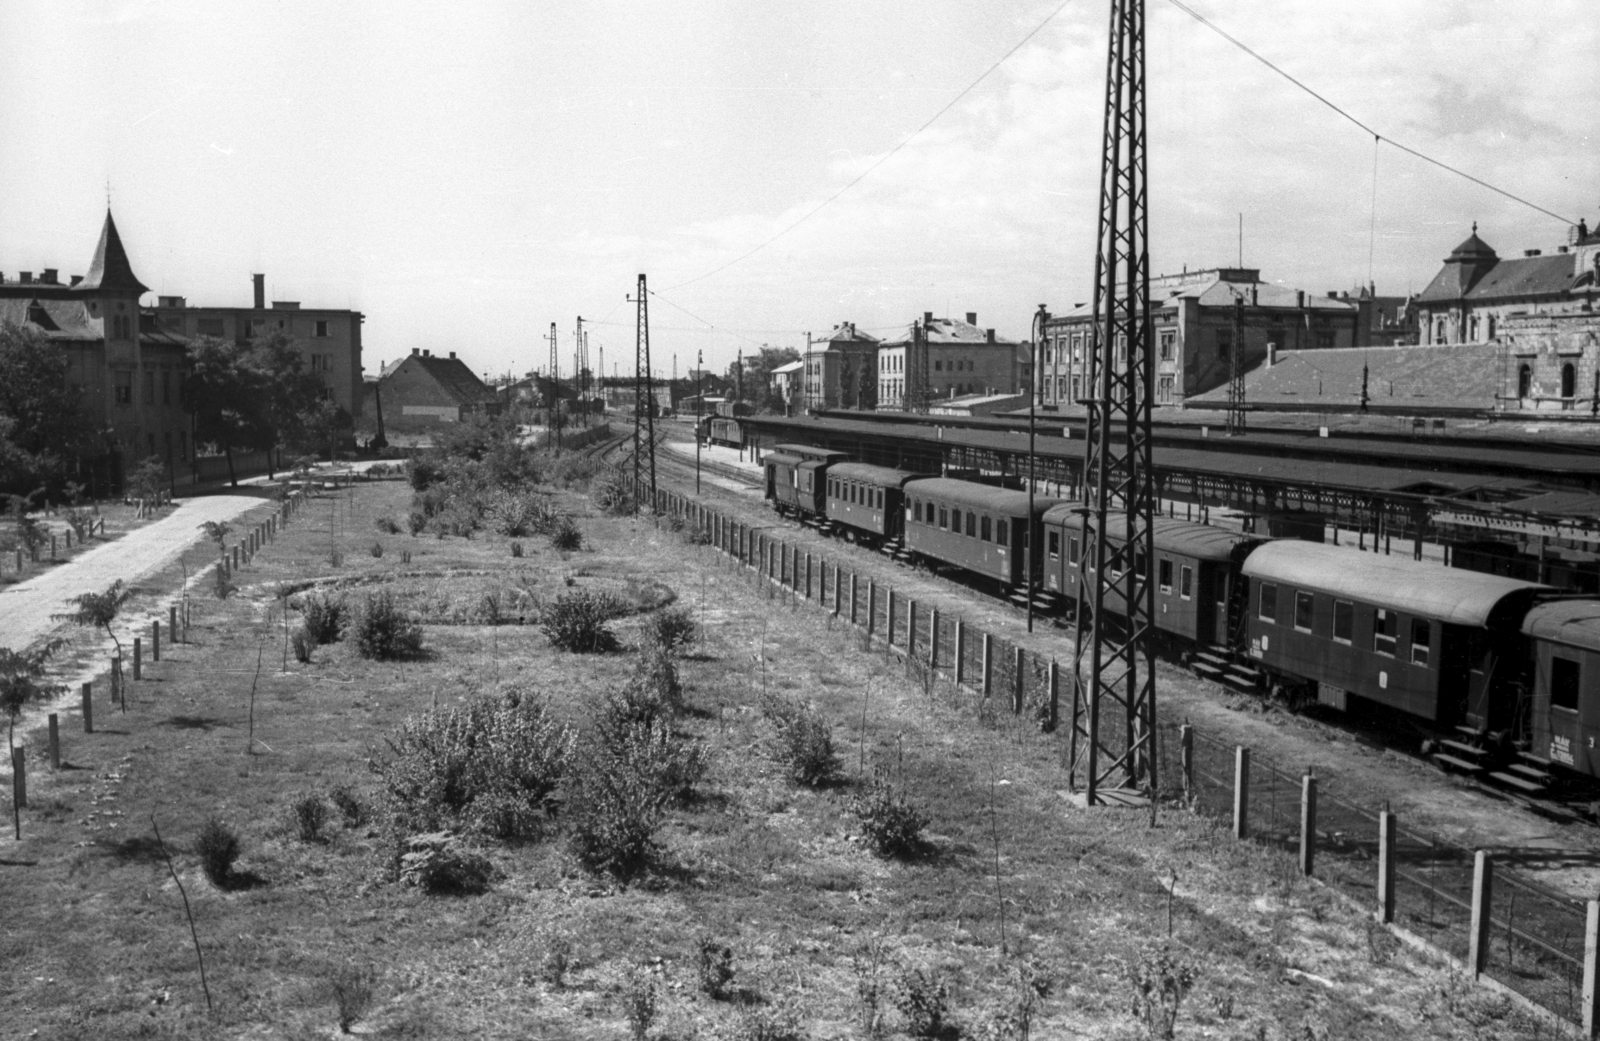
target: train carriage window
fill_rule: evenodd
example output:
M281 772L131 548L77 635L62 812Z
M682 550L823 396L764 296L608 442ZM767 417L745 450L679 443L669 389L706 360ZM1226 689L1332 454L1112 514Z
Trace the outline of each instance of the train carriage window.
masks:
M1552 655L1551 662L1550 687L1551 707L1574 711L1578 710L1581 674L1579 661Z
M1260 585L1259 608L1259 619L1269 622L1276 622L1276 599L1277 590L1275 585L1264 583Z
M940 506L938 509L938 527L942 530L948 529L948 512L946 507Z
M1172 591L1173 579L1173 564L1170 559L1160 558L1158 562L1158 586L1161 593L1170 595Z
M1393 612L1382 609L1376 609L1374 627L1374 651L1391 657L1395 655L1398 620Z
M1427 667L1429 663L1429 654L1431 638L1431 624L1424 620L1413 620L1411 627L1411 663Z
M1193 591L1193 572L1190 566L1185 565L1180 568L1180 593L1181 599L1186 600L1191 599Z
M981 540L987 542L991 541L991 519L987 516L983 516L981 520L979 534Z
M1010 525L1009 519L1003 517L998 519L995 530L995 545L1003 547L1008 545L1008 533Z
M1297 591L1295 595L1295 607L1294 628L1299 631L1309 632L1313 629L1314 609L1314 594L1307 592Z
M915 521L919 523L922 521L922 505L920 500L910 500L909 508Z
M970 537L977 537L977 522L976 514L972 511L968 511L966 518L966 535Z
M1353 640L1353 605L1351 601L1334 600L1333 637L1334 641L1346 644L1351 644Z
M1060 552L1060 532L1052 530L1048 532L1047 539L1047 549L1050 560L1059 560Z
M884 509L884 493L882 489L876 491L876 505L879 510Z
M1069 565L1075 568L1078 566L1080 555L1080 544L1078 536L1070 536L1068 541L1069 547Z

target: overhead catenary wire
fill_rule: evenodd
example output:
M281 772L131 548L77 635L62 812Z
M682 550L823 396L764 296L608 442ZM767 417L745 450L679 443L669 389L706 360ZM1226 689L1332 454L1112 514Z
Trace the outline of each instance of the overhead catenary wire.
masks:
M1380 133L1345 109L1277 65L1229 33L1181 0L1167 0L1174 6L1303 91L1346 120L1381 142L1476 184L1493 192L1570 226L1576 222L1491 183L1397 141Z

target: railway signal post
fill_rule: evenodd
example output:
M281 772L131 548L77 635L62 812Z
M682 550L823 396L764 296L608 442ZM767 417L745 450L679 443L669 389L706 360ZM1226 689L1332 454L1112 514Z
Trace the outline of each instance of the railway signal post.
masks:
M1078 590L1069 783L1088 806L1118 800L1113 791L1156 793L1155 731L1153 537L1154 491L1151 446L1151 392L1155 381L1149 310L1149 285L1143 0L1111 0L1105 112L1091 354L1081 516L1085 566ZM1105 608L1120 601L1124 618L1111 619ZM1113 534L1106 529L1112 520L1123 529Z

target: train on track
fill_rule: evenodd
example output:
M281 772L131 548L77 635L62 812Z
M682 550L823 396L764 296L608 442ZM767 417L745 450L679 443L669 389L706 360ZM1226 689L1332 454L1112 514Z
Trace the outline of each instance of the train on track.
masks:
M1353 714L1400 714L1430 736L1424 750L1445 768L1487 775L1510 789L1537 797L1562 778L1600 776L1600 598L1562 593L1539 583L1319 543L1242 533L1171 517L1158 517L1153 525L1155 625L1163 641L1199 674L1238 688L1280 692ZM1032 589L1040 605L1066 613L1075 604L1083 561L1084 515L1073 503L994 485L859 463L840 452L787 443L764 453L765 497L779 513L899 559L963 571L1021 603ZM1106 521L1111 538L1126 528L1120 515Z
M697 438L708 443L734 448L743 448L745 444L741 419L751 414L752 408L743 402L722 401L716 404L714 414L698 417L696 433Z

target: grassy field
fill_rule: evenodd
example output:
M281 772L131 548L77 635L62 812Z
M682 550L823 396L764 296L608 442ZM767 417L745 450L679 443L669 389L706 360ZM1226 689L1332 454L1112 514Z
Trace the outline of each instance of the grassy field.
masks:
M65 733L62 771L34 770L21 840L0 851L0 975L7 993L0 1029L8 1037L318 1038L336 1032L332 980L353 973L371 978L374 998L356 1033L415 1038L632 1037L625 1005L654 994L653 1038L779 1038L785 1019L813 1038L865 1037L873 992L886 1034L915 1026L895 1000L915 971L948 985L947 1037L1012 1037L1023 965L1051 984L1032 1021L1033 1038L1149 1036L1133 1015L1132 967L1163 975L1149 952L1169 951L1168 981L1194 974L1176 1021L1178 1038L1505 1038L1537 1035L1504 1004L1406 952L1280 858L1177 808L1148 813L1074 810L1064 797L1059 743L942 686L928 693L896 662L808 606L790 604L710 550L643 519L599 517L576 492L553 493L584 530L586 548L563 554L532 538L515 558L505 537L439 538L380 533L379 519L404 521L410 490L393 481L317 498L236 579L234 596L197 602L190 643L169 647L120 715L101 705L97 734ZM543 842L476 841L498 872L484 895L433 897L386 879L391 853L377 824L330 824L324 841L300 841L289 808L298 795L347 787L372 807L377 783L366 762L406 716L516 683L543 691L561 716L585 728L601 697L633 672L641 614L617 623L623 650L602 656L558 653L529 621L565 589L605 589L646 607L672 599L692 610L704 636L681 663L687 707L673 725L710 749L710 771L691 802L671 812L651 871L627 884L585 872L570 853L559 819ZM425 657L398 663L362 660L345 644L324 646L303 666L287 651L281 591L311 582L357 596L386 587L425 623ZM758 707L765 692L801 697L832 721L845 779L821 791L794 786L769 753L773 736ZM875 771L903 786L929 818L926 851L908 860L883 860L864 845L852 802ZM235 883L219 889L200 872L193 839L210 817L229 823L243 840ZM730 948L733 976L720 1000L701 991L697 958L702 937ZM215 1011L208 1015L182 899L154 835L157 823L192 908Z

